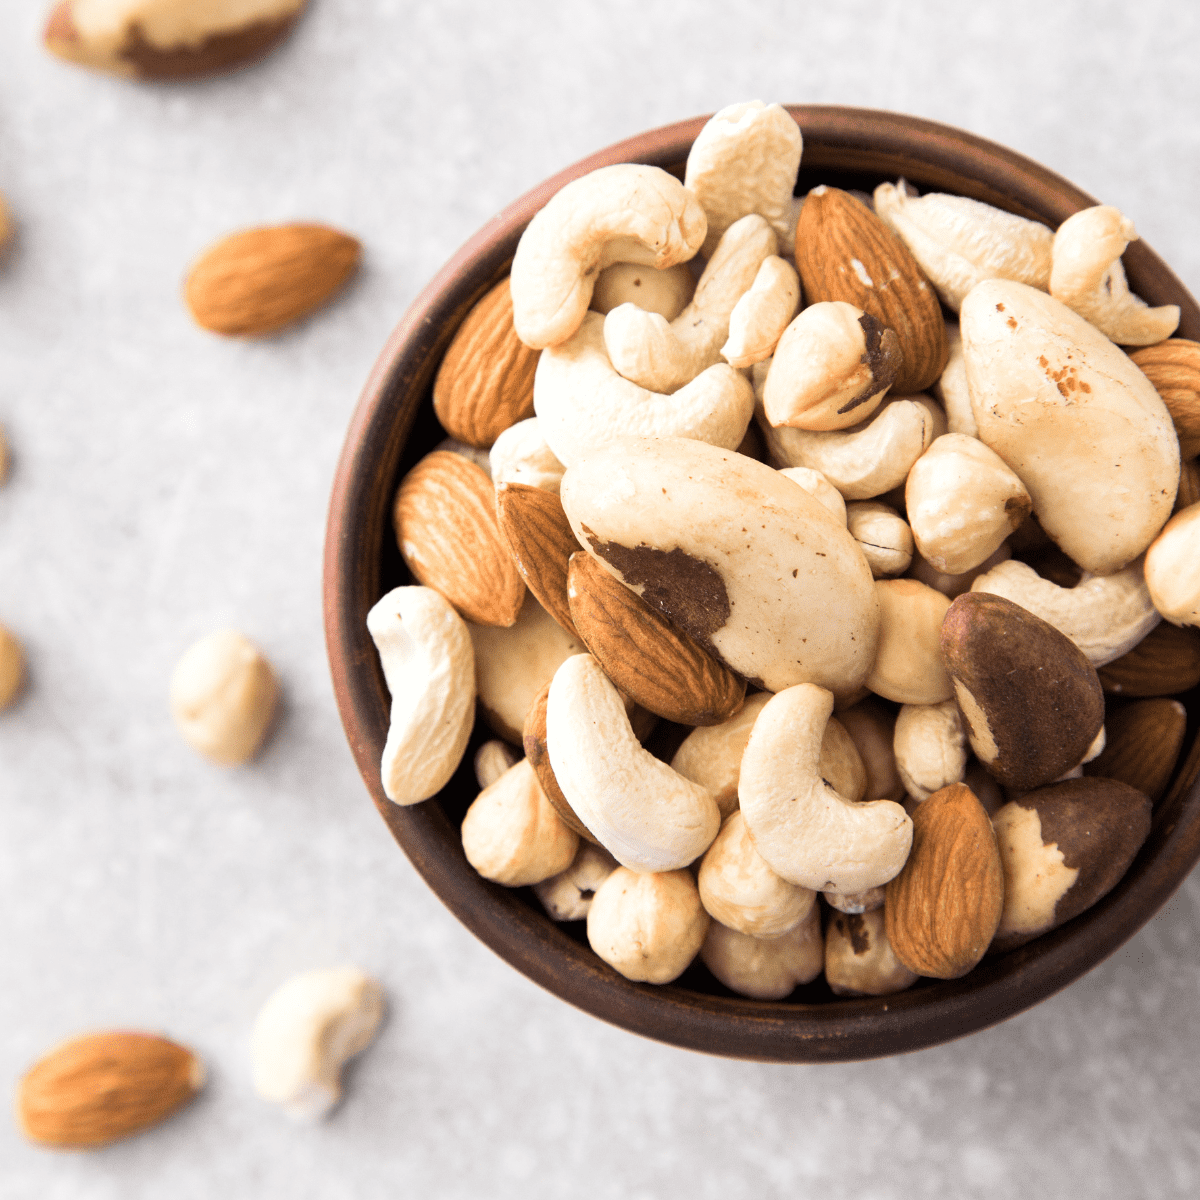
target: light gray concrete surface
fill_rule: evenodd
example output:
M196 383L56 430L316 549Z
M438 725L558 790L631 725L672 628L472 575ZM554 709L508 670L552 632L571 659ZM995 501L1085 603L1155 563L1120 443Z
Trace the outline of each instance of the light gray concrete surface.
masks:
M598 2L319 0L287 44L258 68L208 83L150 88L86 73L50 59L39 47L42 0L0 0L0 180L20 233L0 272L0 414L15 460L0 497L0 617L27 645L33 683L18 708L0 717L0 1091L61 1037L95 1027L158 1028L198 1048L212 1074L200 1101L159 1130L99 1154L54 1154L28 1146L0 1120L0 1195L16 1200L458 1197L858 1197L1194 1196L1200 1186L1200 1105L1193 1079L1200 1048L1200 875L1118 954L1064 993L992 1031L910 1057L839 1067L765 1066L713 1059L645 1042L568 1008L501 963L446 912L394 846L357 777L335 712L324 654L319 592L323 522L334 461L359 389L388 332L432 273L494 212L551 172L621 137L748 98L888 107L959 125L1030 155L1125 211L1195 294L1200 292L1196 197L1200 176L1200 7L1176 2L830 3ZM271 341L231 343L194 328L178 297L185 266L208 242L237 227L294 218L320 218L361 237L363 274L332 308ZM325 1126L298 1129L252 1095L246 1041L257 1003L291 970L346 961L378 974L391 997L389 1024L352 1072L347 1102ZM247 769L219 771L181 745L165 712L165 684L176 657L200 633L236 624L264 647L285 680L285 715L264 756Z

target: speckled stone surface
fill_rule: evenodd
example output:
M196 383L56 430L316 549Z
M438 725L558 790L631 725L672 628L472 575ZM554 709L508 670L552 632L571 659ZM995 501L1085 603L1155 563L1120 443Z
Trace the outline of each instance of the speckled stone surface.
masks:
M54 1154L25 1145L7 1118L0 1122L0 1193L6 1200L459 1197L920 1197L1191 1196L1200 1188L1199 875L1123 950L1064 993L991 1031L906 1058L827 1068L725 1062L649 1043L572 1010L506 967L449 916L392 843L357 777L335 713L324 654L319 594L323 523L334 461L359 389L387 333L431 274L498 208L560 167L627 135L749 98L887 107L959 125L1030 155L1126 213L1195 294L1200 292L1198 7L1175 2L867 3L506 3L317 0L288 43L256 69L201 84L145 87L81 72L41 52L39 0L0 0L0 179L20 232L0 271L0 419L13 450L12 478L0 489L0 617L27 645L33 683L17 708L0 717L0 897L5 949L0 996L0 1088L63 1036L101 1026L158 1029L196 1046L212 1073L201 1099L159 1130L98 1154ZM243 226L296 218L327 220L363 239L364 271L335 306L268 342L227 342L194 328L178 297L187 262L218 236ZM390 1021L350 1074L347 1103L322 1127L296 1128L251 1093L247 1038L256 1005L292 970L350 961L380 976L390 996ZM285 682L283 719L262 758L240 771L209 767L180 744L165 710L166 682L175 659L196 636L231 623L263 645Z

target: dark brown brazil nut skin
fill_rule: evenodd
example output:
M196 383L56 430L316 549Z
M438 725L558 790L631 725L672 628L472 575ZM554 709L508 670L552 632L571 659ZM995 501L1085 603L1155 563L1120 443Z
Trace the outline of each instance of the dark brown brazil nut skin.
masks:
M1096 671L1070 639L1034 614L1005 598L983 592L971 592L957 597L948 610L941 629L941 648L973 749L992 775L1006 786L1028 790L1048 784L1079 764L1104 724L1104 697Z

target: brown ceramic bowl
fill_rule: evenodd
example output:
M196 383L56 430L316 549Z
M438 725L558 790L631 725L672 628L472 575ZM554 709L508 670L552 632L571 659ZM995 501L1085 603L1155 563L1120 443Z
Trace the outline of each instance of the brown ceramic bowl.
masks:
M325 551L324 601L328 651L341 716L362 776L385 822L418 871L453 913L504 960L562 999L623 1028L682 1047L746 1059L807 1062L858 1060L931 1046L992 1025L1033 1005L1079 977L1131 937L1165 902L1200 857L1200 745L1196 737L1200 698L1188 695L1189 729L1173 785L1155 810L1152 833L1120 885L1086 913L1016 951L988 959L956 982L921 981L909 991L879 999L838 999L820 979L781 1002L754 1001L731 994L697 962L672 986L629 983L590 952L581 923L552 924L528 889L510 890L485 881L466 863L458 834L462 816L477 790L471 766L475 747L490 735L479 726L459 772L435 799L404 809L385 800L378 769L388 726L389 698L364 618L384 592L411 580L397 552L389 514L400 477L444 436L431 410L431 383L438 363L459 323L478 298L508 271L519 236L535 212L564 184L598 167L621 162L647 162L681 174L688 150L707 118L698 118L632 137L571 167L517 200L473 237L426 287L388 340L370 377L348 431L334 483ZM1052 225L1095 201L1064 180L1011 151L949 127L896 114L837 107L793 106L805 139L799 191L821 183L868 189L902 175L921 189L960 193ZM1200 340L1200 308L1148 246L1138 241L1124 255L1130 284L1148 303L1181 305L1179 336Z

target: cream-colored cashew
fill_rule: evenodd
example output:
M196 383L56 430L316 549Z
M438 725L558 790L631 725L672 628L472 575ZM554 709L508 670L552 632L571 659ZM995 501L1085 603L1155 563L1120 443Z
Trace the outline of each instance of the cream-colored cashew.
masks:
M587 916L587 933L590 946L597 955L629 980L659 984L671 982L685 970L700 949L710 924L690 871L682 870L641 874L619 866L599 885Z
M763 263L777 252L777 237L763 218L753 214L739 220L725 232L698 282L693 299L673 322L628 303L617 307L604 318L603 341L612 365L622 377L654 393L673 393L692 381L705 369L722 361L721 349L729 336L731 315L740 299L751 289Z
M973 410L960 328L957 323L947 322L948 360L942 374L932 387L933 394L946 412L948 432L978 437L978 427Z
M875 663L866 681L867 687L878 695L901 704L936 704L952 698L954 690L941 655L940 629L951 602L941 593L913 579L878 580L875 585L881 612L880 638Z
M775 428L763 418L759 421L773 464L790 467L803 466L820 471L847 500L869 499L884 494L904 482L912 465L945 430L945 415L932 399L919 394L912 397L888 397L865 423L846 430L826 432L783 427Z
M730 105L716 113L703 128L689 151L684 183L696 195L707 215L708 231L702 253L711 255L725 230L743 216L754 212L764 217L776 232L783 254L792 255L800 202L793 196L802 152L802 137L796 121L777 103L767 105L757 100Z
M913 465L908 475L905 492L906 508L916 546L924 559L941 573L952 575L964 573L988 559L1029 514L1033 503L1023 483L996 453L977 438L963 434L948 433L937 439Z
M1139 297L1129 291L1121 256L1129 243L1138 238L1133 222L1113 206L1100 205L1081 210L1062 223L1053 240L1053 266L1049 283L1050 294L1082 316L1118 345L1149 346L1170 337L1178 326L1181 311L1176 304L1151 308Z
M573 336L588 309L597 274L617 261L664 268L689 260L703 244L708 225L704 212L694 195L670 174L654 166L620 164L599 169L564 186L534 217L520 238L510 273L514 325L519 339L534 350L559 345Z
M887 799L899 802L906 792L897 770L894 753L894 734L895 716L893 711L872 695L839 712L838 719L853 741L864 765L867 781L862 797L868 800Z
M466 859L483 877L506 886L517 887L539 883L567 869L578 851L579 836L563 822L541 788L532 765L526 757L519 761L494 783L480 792L469 808L461 826L462 843Z
M546 719L547 749L557 782L580 821L622 865L641 872L669 871L689 865L705 851L720 829L719 810L711 791L686 779L642 748L631 728L620 694L591 655L568 657L555 674L549 691Z
M379 984L356 968L343 968L310 971L291 977L266 1000L255 1020L251 1037L252 1078L256 1092L261 1098L279 1104L294 1120L310 1122L320 1120L337 1104L342 1094L340 1075L344 1064L367 1047L374 1038L384 1015L384 995Z
M506 772L518 762L520 757L508 743L494 739L480 745L476 752L473 765L477 782L482 790L497 782Z
M475 666L471 637L465 622L440 594L427 587L409 586L392 589L373 606L367 617L367 627L377 647L385 680L392 698L389 729L381 764L382 785L389 800L402 805L417 803L437 793L449 781L464 755L474 721L475 699Z
M991 278L1012 279L1047 291L1050 279L1052 231L1044 225L963 196L933 193L918 197L910 192L903 178L897 184L881 183L874 192L875 213L904 241L948 308L957 313L966 294L981 280Z
M1012 557L1012 549L1006 540L994 553L977 566L963 573L951 575L939 571L920 556L919 552L915 553L909 572L910 576L942 593L952 600L958 596L970 590L974 580Z
M701 960L718 980L732 991L755 999L776 1000L785 998L798 986L811 982L822 972L824 958L824 944L818 907L814 905L805 919L785 934L769 939L756 938L726 927L713 920L700 951Z
M532 703L563 661L570 656L586 652L585 644L565 631L529 592L515 622L510 627L484 626L467 623L474 650L475 676L478 704L489 724L497 734L517 746L522 745L525 718Z
M1155 608L1171 623L1179 626L1200 625L1200 502L1183 509L1170 519L1147 551L1145 559L1145 581Z
M902 574L911 564L914 546L912 533L908 524L895 509L888 505L873 501L858 501L847 505L847 527L859 544L876 579Z
M819 776L820 745L833 707L833 694L812 684L799 684L778 693L767 703L755 724L743 758L739 790L741 809L757 850L776 874L789 881L814 890L853 893L886 883L903 868L912 840L912 823L899 805L887 800L854 803L830 788Z
M280 693L279 683L268 661L258 648L235 630L220 630L197 641L185 652L174 669L170 683L170 710L179 733L192 748L219 765L237 765L250 760L260 748L274 717Z
M705 854L700 866L697 882L702 903L710 915L727 927L756 938L772 938L788 932L807 917L816 900L815 891L787 882L773 872L755 848L740 811L735 811L725 820L720 832Z
M780 470L780 474L795 482L822 504L839 525L847 524L847 506L842 494L817 470L805 467L788 467Z
M886 936L884 908L880 907L858 914L836 917L830 922L826 933L824 966L827 982L836 996L878 996L894 994L912 985L920 977L897 958Z
M574 859L565 871L534 885L533 890L552 919L559 922L581 920L586 918L596 892L602 883L620 864L602 847L581 839Z
M501 433L488 452L490 477L497 487L502 483L516 483L540 488L557 494L566 468L552 452L542 436L540 423L537 417L531 417L517 423Z
M25 658L20 642L8 629L0 624L0 712L14 703L22 688L25 678Z
M780 338L793 319L800 301L800 282L795 268L777 255L764 260L750 288L736 303L730 315L728 340L721 349L721 355L735 368L747 368L772 356Z
M786 327L778 341L762 390L763 409L771 426L787 426L807 430L837 430L859 425L877 409L902 363L902 351L896 334L854 305L840 301L824 301L809 305Z
M1097 669L1132 650L1161 620L1146 582L1143 558L1139 558L1122 570L1107 576L1085 575L1074 588L1065 588L1039 576L1031 566L1015 560L1003 562L975 579L970 590L1003 596L1045 620L1073 641Z
M708 368L673 395L655 394L621 377L613 368L603 344L604 317L589 312L577 334L565 344L542 352L535 376L535 408L543 436L556 457L568 467L584 455L620 435L691 438L727 449L735 449L741 443L754 410L753 388L741 373L723 362Z
M921 802L948 784L963 782L968 757L967 740L957 703L952 699L938 704L904 704L897 718L894 735L894 750L897 768L908 794Z
M856 915L877 910L885 904L886 886L878 886L861 892L845 894L827 890L822 894L827 903L837 911L851 915Z
M666 321L672 321L684 310L694 294L696 281L687 262L662 270L631 263L615 263L600 272L595 284L590 305L591 310L604 314L624 303L632 303L646 311L660 314Z

